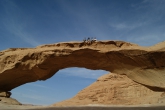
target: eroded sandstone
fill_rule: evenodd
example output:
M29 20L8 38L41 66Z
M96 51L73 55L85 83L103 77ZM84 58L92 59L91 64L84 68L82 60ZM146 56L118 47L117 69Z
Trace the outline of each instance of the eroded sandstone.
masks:
M15 99L10 97L11 96L11 92L5 91L0 91L0 104L7 105L20 105L22 104Z
M9 98L11 96L11 92L5 91L0 91L0 97L4 97Z
M23 105L15 99L14 98L0 97L0 104L7 105Z
M96 82L95 82L89 86L82 90L76 95L72 98L52 105L55 106L67 106L86 105L130 105L151 104L165 104L165 90L159 88L155 88L142 85L133 81L126 76L127 75L122 75L111 73L101 76Z
M39 80L46 80L52 76L61 69L72 67L82 67L94 70L99 70L99 69L108 71L113 72L119 74L125 74L131 79L139 83L150 86L155 87L161 88L165 89L165 42L162 42L154 46L148 47L142 47L135 44L125 42L121 41L98 41L91 44L87 44L82 42L71 42L59 43L47 45L39 46L35 48L13 48L6 50L0 52L0 91L9 91L21 85L29 82L33 82Z

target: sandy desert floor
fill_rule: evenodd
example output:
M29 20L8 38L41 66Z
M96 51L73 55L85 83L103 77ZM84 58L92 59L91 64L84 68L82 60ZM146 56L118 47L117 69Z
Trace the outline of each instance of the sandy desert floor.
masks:
M0 103L0 110L165 110L165 106L161 105L144 105L128 106L122 106L124 105L116 106L112 106L96 105L80 106L76 106L72 107L74 106L63 107L59 107L43 106L39 106L19 105L20 106L16 105L1 105Z

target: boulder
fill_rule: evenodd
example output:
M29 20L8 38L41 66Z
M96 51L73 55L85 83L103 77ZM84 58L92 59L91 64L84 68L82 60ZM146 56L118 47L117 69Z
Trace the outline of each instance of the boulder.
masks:
M0 97L5 97L9 98L11 96L11 92L5 91L0 91Z

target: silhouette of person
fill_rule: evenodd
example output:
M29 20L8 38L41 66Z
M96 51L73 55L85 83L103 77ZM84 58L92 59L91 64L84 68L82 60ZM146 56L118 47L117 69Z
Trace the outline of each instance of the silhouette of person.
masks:
M92 40L95 42L97 41L96 37Z
M90 38L88 37L87 41L90 41Z

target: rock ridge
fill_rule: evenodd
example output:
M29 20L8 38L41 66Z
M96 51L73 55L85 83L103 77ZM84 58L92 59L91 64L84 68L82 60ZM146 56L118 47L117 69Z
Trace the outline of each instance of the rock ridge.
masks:
M29 82L33 82L39 80L46 80L52 76L61 69L72 67L83 67L88 69L97 70L101 69L119 74L124 74L131 79L139 83L153 87L156 87L165 89L165 42L162 42L154 46L148 47L144 47L134 44L122 41L98 41L91 44L80 42L67 42L45 45L39 46L35 48L13 48L5 50L0 52L0 91L9 91L19 86Z

